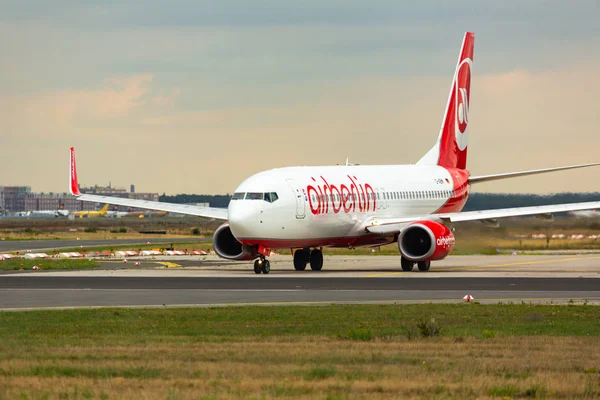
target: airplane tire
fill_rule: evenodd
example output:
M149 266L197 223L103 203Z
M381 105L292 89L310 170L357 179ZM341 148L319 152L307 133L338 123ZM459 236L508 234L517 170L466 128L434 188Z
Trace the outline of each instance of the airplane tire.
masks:
M412 271L414 266L414 263L402 257L401 260L401 266L403 271L408 272Z
M427 261L423 261L418 263L418 270L424 272L429 271L431 262L428 259Z
M321 250L315 249L310 254L310 265L312 270L315 271L319 271L322 269L323 265L323 255Z
M294 258L293 262L295 270L300 271L301 271L305 270L308 262L308 256L307 252L303 249L299 249L294 252Z
M269 260L264 260L263 262L263 266L262 270L263 274L269 274L270 270L270 264Z
M255 260L254 265L254 270L255 274L260 274L262 271L262 263L260 263L260 260Z

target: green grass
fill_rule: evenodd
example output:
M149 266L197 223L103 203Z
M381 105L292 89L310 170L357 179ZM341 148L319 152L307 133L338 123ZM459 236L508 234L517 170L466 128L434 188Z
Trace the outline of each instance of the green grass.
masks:
M304 379L309 380L321 380L329 378L334 376L338 373L335 367L331 366L318 366L309 370L304 373Z
M0 376L30 376L53 377L82 377L98 379L104 379L118 377L128 378L147 379L155 378L160 376L162 371L160 369L143 367L127 368L84 367L47 366L37 366L26 369L9 371L0 370Z
M94 260L82 259L12 259L0 261L0 271L21 270L19 269L31 270L34 265L38 266L39 270L58 270L81 269L86 269L98 267L98 262Z
M0 314L0 398L117 399L142 398L180 399L213 398L303 398L384 398L448 398L597 398L600 394L600 307L586 305L472 304L294 306L169 309L94 309L6 312ZM419 333L419 325L433 320L440 328L439 335L427 337ZM408 338L410 330L418 333Z
M87 341L140 343L178 338L189 341L202 340L226 341L253 337L320 336L358 341L367 341L407 335L409 331L420 325L424 319L435 318L442 337L473 337L487 339L491 337L542 335L553 336L600 336L600 307L586 306L507 304L489 305L467 304L430 304L426 305L339 305L312 307L242 307L183 309L89 309L0 313L0 339L11 341L39 341L43 343L67 343Z

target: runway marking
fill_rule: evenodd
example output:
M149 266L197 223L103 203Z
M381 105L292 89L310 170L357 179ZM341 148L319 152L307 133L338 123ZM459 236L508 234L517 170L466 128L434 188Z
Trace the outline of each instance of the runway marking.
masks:
M182 265L171 262L156 262L156 264L159 264L165 266L167 268L173 268L182 267L180 266Z
M517 262L513 263L493 264L481 266L471 266L448 268L444 268L439 271L457 271L476 270L480 270L488 268L499 267L507 267L523 265L533 265L553 263L561 262L574 261L597 259L600 259L600 256L595 256L591 257L578 257L555 259L549 260L527 261ZM368 278L391 277L400 275L404 275L407 273L404 271L400 272L393 272L378 274L372 274L364 277ZM569 270L570 273L573 270ZM587 271L590 272L595 272L593 271Z

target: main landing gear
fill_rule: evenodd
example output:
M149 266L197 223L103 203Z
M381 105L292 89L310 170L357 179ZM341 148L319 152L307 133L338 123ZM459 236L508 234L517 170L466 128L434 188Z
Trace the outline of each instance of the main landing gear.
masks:
M299 249L294 252L294 261L293 261L295 270L302 271L306 269L307 264L310 264L311 269L314 271L320 271L323 266L323 255L321 249L313 249L312 251L308 248L303 249Z
M270 270L270 261L263 256L254 261L254 271L256 274L260 274L261 272L265 274L269 274Z
M403 257L401 259L401 266L403 271L408 272L412 271L414 266L415 262L409 260ZM431 260L425 260L427 261L423 261L416 263L418 267L419 271L420 271L424 272L429 271L431 262L429 261Z

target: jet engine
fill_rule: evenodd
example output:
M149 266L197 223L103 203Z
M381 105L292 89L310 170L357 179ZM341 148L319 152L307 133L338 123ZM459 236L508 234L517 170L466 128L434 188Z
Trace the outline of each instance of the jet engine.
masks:
M398 240L399 250L403 257L411 261L417 262L429 260L439 260L445 258L451 251L454 246L455 240L453 233L445 225L432 221L424 221L415 223L409 225L401 231Z
M225 223L218 227L213 236L213 248L217 255L223 258L234 260L250 260L256 258L258 255L257 251L254 247L246 246L239 242L233 235L228 223Z

